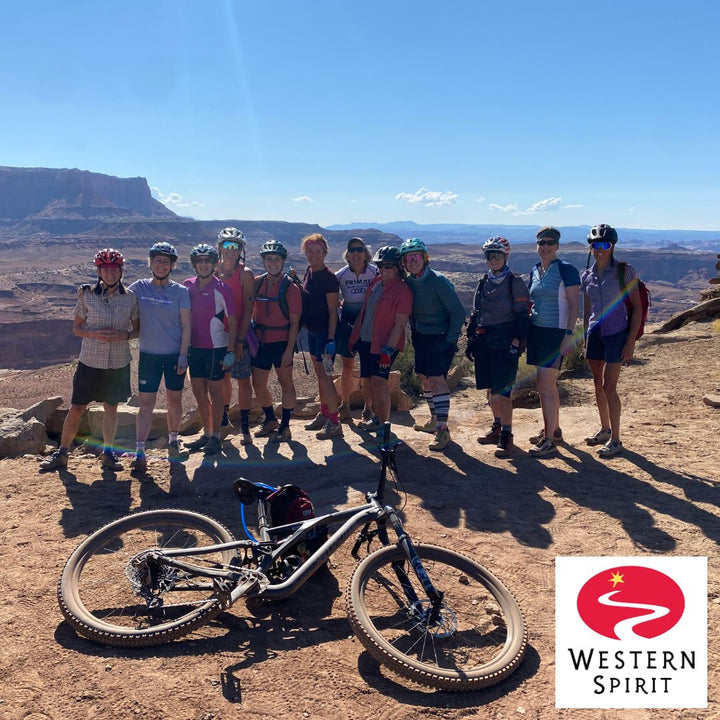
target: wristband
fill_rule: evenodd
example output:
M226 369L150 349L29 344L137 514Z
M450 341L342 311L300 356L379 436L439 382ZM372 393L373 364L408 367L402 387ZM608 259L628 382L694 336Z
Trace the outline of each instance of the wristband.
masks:
M388 345L386 345L381 348L381 354L384 354L390 356L395 352L395 348L392 347Z

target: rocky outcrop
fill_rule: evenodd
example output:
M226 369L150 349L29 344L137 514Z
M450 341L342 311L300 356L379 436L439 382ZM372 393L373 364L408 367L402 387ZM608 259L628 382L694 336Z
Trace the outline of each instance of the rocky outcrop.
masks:
M0 167L0 219L21 220L26 218L63 219L134 217L158 217L175 218L175 214L153 198L145 178L120 178L108 175L75 169L63 169Z

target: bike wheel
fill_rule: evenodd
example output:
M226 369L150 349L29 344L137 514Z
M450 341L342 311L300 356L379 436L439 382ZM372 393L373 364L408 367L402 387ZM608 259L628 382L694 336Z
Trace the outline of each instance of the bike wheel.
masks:
M139 586L148 580L148 568L130 562L144 551L155 548L186 549L234 541L232 534L218 522L197 513L179 510L160 510L140 513L122 518L103 527L84 540L71 555L64 568L58 586L58 601L63 615L79 634L105 645L131 647L158 645L186 634L215 617L223 608L210 579L165 566L154 568L150 579L159 606L151 608L139 591ZM177 559L203 567L224 568L236 558L236 550L223 550L201 555L181 556Z
M429 616L430 603L403 550L396 546L382 548L365 558L357 567L348 584L346 595L346 608L351 626L363 645L376 660L387 665L404 677L438 688L453 691L468 691L497 684L517 668L525 654L527 639L523 620L519 607L506 587L487 570L469 558L442 547L418 544L416 550L434 587L445 595L439 617L432 622ZM419 606L410 603L392 564L401 566L419 601Z

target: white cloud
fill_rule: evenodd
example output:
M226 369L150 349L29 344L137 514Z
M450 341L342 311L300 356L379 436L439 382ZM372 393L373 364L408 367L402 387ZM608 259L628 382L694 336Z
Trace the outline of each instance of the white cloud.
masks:
M521 210L517 203L509 204L504 206L492 203L488 206L492 210L496 210L507 213L511 213L516 216L527 215L531 215L539 213L546 212L557 209L562 201L562 197L551 197L536 202L525 209ZM580 206L565 206L568 207L582 207Z
M311 198L307 196L299 196L292 199L292 202L299 203L309 203L313 202L312 198Z
M627 209L627 212L633 212L637 209L635 207L631 207Z
M492 202L488 207L492 210L497 210L503 212L511 212L515 214L519 214L519 208L517 204L511 204L504 206L499 205Z
M480 196L476 198L475 199L474 201L479 203L484 202L486 198L484 196Z
M395 199L405 200L411 203L423 203L426 207L445 206L453 206L458 195L449 191L444 192L436 191L432 191L426 188L422 187L414 193L408 193L402 192L395 195Z
M564 205L563 208L568 209L578 208L582 208L584 206L581 204L566 204L568 205Z
M177 207L204 207L203 203L196 201L184 201L182 196L178 193L174 192L169 193L166 195L161 192L158 187L151 187L151 195L165 205L173 205Z

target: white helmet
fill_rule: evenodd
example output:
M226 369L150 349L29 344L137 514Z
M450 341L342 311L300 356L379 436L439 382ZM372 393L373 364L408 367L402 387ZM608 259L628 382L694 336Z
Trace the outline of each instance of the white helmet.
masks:
M509 242L506 238L498 236L492 236L482 245L483 252L487 255L488 252L501 252L507 256L510 254L510 246Z
M236 242L244 246L246 242L244 234L236 228L232 227L227 227L220 231L218 235L218 243L222 243L227 241Z

